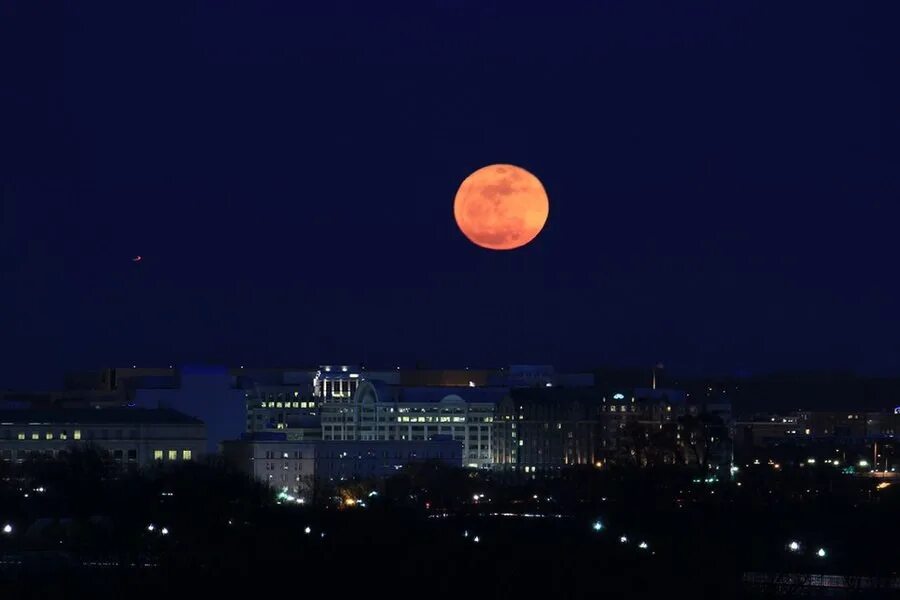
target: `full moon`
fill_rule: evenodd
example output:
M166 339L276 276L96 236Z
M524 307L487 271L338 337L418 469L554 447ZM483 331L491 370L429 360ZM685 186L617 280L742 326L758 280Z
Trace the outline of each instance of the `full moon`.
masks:
M538 235L546 223L549 211L548 197L542 184L533 174L517 166L506 164L495 164L478 169L463 181L456 194L454 204L454 217L461 231L474 244L491 250L509 250L525 246Z

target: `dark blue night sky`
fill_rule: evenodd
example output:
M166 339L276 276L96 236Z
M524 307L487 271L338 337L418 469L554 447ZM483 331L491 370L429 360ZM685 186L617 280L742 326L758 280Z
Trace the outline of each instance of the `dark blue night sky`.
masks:
M900 13L894 2L522 2L426 0L415 2L38 2L15 0L0 5L0 341L0 388L54 387L68 368L196 362L255 365L310 365L333 361L461 366L537 362L572 368L656 363L693 373L734 373L786 368L837 367L900 375L897 268L900 162ZM469 243L452 221L452 198L460 181L477 167L496 162L518 163L541 178L551 198L550 218L542 235L519 252L489 252Z

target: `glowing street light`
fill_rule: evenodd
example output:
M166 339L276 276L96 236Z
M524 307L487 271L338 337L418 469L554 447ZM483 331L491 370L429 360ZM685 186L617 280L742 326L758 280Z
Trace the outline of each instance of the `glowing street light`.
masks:
M637 546L641 549L648 549L648 544L644 541L643 541Z
M799 542L795 541L791 541L788 545L788 549L792 552L797 552L800 550L800 546Z
M627 536L624 535L619 538L620 543L622 543L624 544L628 542L628 540Z
M601 531L603 528L603 524L599 521L595 521L592 526L592 529L597 532Z
M7 523L8 524L5 524L2 530L4 534L11 534L13 530L13 529L11 524Z
M306 528L305 526L304 533L306 534L310 534L312 530L311 531L311 527L307 526Z
M817 557L824 558L828 555L827 554L826 550L823 548L819 548L816 553Z
M169 534L169 530L165 527L163 527L160 532L164 536Z
M155 526L153 524L149 524L147 528L148 531L152 532L155 530Z

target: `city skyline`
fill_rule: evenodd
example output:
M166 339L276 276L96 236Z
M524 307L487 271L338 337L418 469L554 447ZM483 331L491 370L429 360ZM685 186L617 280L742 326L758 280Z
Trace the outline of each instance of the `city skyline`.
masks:
M795 2L429 0L307 2L190 0L52 3L10 0L0 4L0 592L0 598L229 597L246 588L254 596L324 590L329 595L515 599L652 598L893 597L900 589L896 542L900 534L900 322L896 317L895 241L900 220L899 3Z

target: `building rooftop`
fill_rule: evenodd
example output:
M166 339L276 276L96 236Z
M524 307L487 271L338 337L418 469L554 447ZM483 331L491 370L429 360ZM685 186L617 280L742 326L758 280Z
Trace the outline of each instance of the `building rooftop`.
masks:
M365 380L364 383L372 385L370 389L374 389L378 402L425 403L433 403L459 401L474 403L496 403L508 395L510 388L489 386L485 387L437 386L413 387L408 386L390 385L378 380ZM357 394L361 393L368 394L369 392L365 386L361 386Z
M101 409L45 409L41 410L23 409L0 410L0 424L145 424L174 424L195 425L204 424L200 420L169 409L113 408Z

